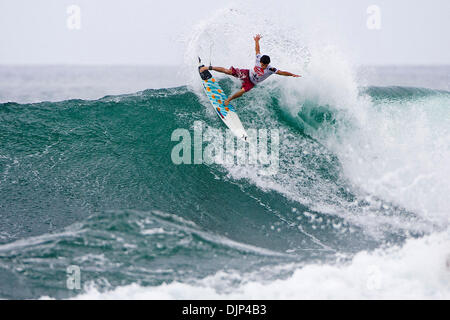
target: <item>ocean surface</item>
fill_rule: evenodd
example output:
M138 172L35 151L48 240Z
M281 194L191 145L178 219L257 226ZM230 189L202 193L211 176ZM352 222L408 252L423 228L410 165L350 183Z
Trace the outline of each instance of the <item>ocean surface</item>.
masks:
M171 140L172 131L181 128L193 131L194 122L226 131L197 86L186 85L133 92L133 86L155 86L172 69L143 67L143 83L135 80L134 67L81 67L74 78L75 67L0 67L1 81L16 89L1 91L0 120L0 297L17 299L46 297L59 298L371 298L383 297L430 298L449 298L449 228L450 92L424 83L416 87L371 85L357 88L352 105L324 103L319 98L293 92L277 80L253 90L235 103L245 128L277 129L279 133L279 168L274 175L261 175L256 165L174 164L171 159L172 150L177 143ZM68 266L78 266L81 277L81 290L68 290ZM132 93L102 96L112 90L102 82L103 72L114 75L110 82L124 80L114 90ZM406 82L419 72L430 73L430 68L401 68ZM223 77L219 82L228 93L239 84ZM448 72L449 67L433 68L436 72ZM90 90L83 91L86 77Z
M302 45L293 45L296 34L281 31L276 38L267 37L265 49L280 68L302 74L300 79L273 76L233 103L245 128L277 133L268 148L276 152L276 170L268 172L259 163L225 162L175 164L173 156L179 141L172 136L180 129L191 137L192 154L212 149L220 151L224 141L217 138L230 136L205 97L196 70L197 53L209 61L211 53L215 65L251 66L253 49L232 51L226 46L249 21L236 17L233 27L202 22L187 40L185 60L181 67L145 66L0 66L0 299L56 298L97 299L245 299L354 298L358 299L401 298L450 299L450 66L377 66L353 67L338 50L301 40ZM227 95L239 88L237 80L214 74ZM223 47L214 39L216 27L224 31ZM194 143L199 127L205 135L201 143Z

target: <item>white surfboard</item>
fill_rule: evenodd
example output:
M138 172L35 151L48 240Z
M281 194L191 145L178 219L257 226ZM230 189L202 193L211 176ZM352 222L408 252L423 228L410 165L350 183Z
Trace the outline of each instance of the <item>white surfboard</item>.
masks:
M248 136L237 114L235 109L230 103L227 107L223 104L227 97L222 89L219 85L217 81L208 70L200 73L200 75L205 92L211 103L215 111L219 117L231 131L233 134L244 141L248 141ZM200 57L199 59L199 69L202 67Z

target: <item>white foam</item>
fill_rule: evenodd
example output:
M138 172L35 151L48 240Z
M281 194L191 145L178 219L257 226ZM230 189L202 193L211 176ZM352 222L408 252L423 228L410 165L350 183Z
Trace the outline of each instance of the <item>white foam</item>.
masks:
M330 143L339 155L344 167L345 173L352 181L372 194L400 205L443 227L447 226L450 221L450 183L450 170L448 165L450 158L450 97L428 97L409 101L387 101L378 106L362 107L359 113L366 113L365 120L360 122L357 129L343 138L341 143Z
M314 264L296 268L292 275L286 279L271 281L251 280L231 290L227 285L231 280L245 280L242 275L220 272L214 276L206 278L194 284L175 282L154 287L144 287L134 284L117 288L111 291L102 292L94 287L88 287L86 292L77 296L76 299L450 299L450 229L445 232L418 239L409 239L402 248L379 249L373 252L360 252L348 263L340 263L336 265ZM229 288L225 292L222 288Z

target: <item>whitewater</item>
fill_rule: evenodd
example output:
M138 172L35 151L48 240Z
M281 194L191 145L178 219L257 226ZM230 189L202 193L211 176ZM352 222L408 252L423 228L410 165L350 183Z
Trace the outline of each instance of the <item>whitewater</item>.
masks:
M272 15L249 23L248 10L224 8L201 21L180 39L185 45L184 66L173 72L184 84L166 82L161 86L125 94L114 91L103 97L78 89L68 94L59 88L55 94L38 99L15 92L16 100L0 90L0 195L0 298L148 299L450 299L450 90L447 77L433 78L433 86L407 86L408 76L387 85L370 81L370 71L359 72L339 46L314 28L290 28L289 23ZM169 137L179 127L194 132L194 122L211 129L224 129L205 97L196 70L197 55L218 66L250 67L254 58L252 34L263 33L262 52L270 54L274 67L302 74L300 79L272 77L234 103L245 128L279 130L279 167L275 174L262 174L259 166L221 163L194 165L174 165L170 156L175 143ZM83 288L73 292L66 288L67 268L70 264L80 267ZM227 94L235 91L240 84L235 80L215 74ZM436 74L448 74L448 67L426 69L437 70ZM155 72L155 80L165 73ZM221 144L213 139L210 144Z

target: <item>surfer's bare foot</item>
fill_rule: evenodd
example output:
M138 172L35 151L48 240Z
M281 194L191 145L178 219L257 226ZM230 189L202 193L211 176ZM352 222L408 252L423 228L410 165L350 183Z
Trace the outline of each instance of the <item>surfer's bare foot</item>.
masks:
M230 102L228 98L227 100L224 101L224 105L227 106L228 106Z
M201 67L199 71L200 71L200 73L204 72L204 71L208 70L209 67L205 66L203 67Z

